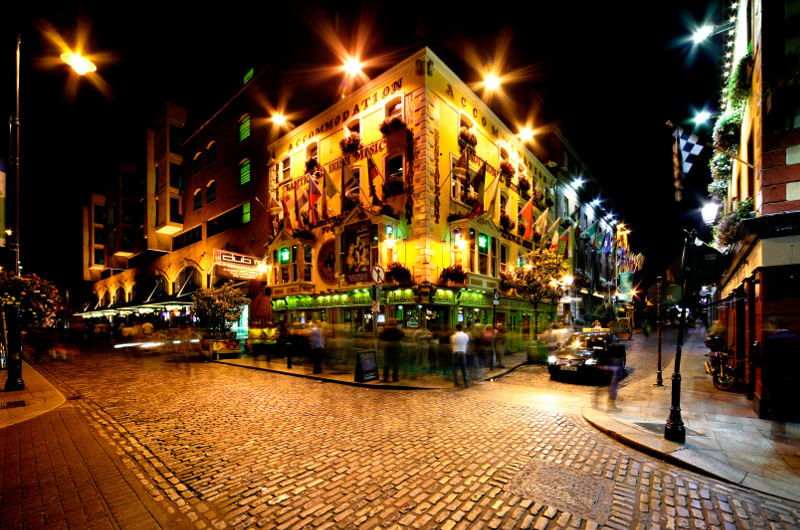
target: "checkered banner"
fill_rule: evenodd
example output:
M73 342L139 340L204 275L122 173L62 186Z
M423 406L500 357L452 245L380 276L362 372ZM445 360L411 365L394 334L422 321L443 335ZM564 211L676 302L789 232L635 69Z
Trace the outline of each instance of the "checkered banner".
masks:
M680 159L682 163L682 171L684 175L688 174L695 160L699 155L704 147L697 136L687 133L679 129L676 129L673 134L678 140L680 152Z

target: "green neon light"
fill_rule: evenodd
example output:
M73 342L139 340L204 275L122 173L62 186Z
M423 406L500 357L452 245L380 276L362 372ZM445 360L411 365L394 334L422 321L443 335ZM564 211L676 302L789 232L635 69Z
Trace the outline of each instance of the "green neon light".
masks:
M488 247L488 237L484 234L479 234L478 239L478 245L480 249L487 249Z

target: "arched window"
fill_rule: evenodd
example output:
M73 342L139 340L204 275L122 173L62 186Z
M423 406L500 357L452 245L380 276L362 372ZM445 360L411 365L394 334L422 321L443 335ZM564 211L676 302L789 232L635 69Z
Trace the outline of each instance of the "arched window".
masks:
M193 211L195 211L199 210L202 206L202 189L198 188L194 193L193 198Z
M202 152L198 152L193 156L192 170L193 174L195 174L202 170L203 166Z
M114 300L114 304L118 305L127 301L126 299L125 290L123 286L119 286L115 291Z
M349 121L345 126L345 136L349 136L353 134L361 134L360 125L361 127L361 122L360 118L356 117Z
M507 193L503 191L499 195L500 200L499 201L499 215L507 214L508 210L508 202L509 202Z
M306 148L306 161L314 160L319 163L318 148L318 142L311 142Z
M240 186L250 182L250 159L245 159L240 162L239 166L240 180Z
M215 201L216 197L216 182L213 180L207 184L206 189L206 204L209 204Z
M216 160L216 142L212 140L208 145L206 149L206 165L210 164Z
M240 118L239 125L239 137L240 141L243 141L250 136L250 116L246 114Z
M190 265L184 268L179 274L176 282L177 290L176 295L185 295L193 292L201 288L201 274L196 268Z
M403 120L403 100L401 95L398 95L387 102L384 107L385 115L385 119L389 119L397 117Z

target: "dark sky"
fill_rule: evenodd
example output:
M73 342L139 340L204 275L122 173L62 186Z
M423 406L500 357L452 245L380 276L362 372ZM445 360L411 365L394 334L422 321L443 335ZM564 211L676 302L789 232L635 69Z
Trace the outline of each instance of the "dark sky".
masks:
M633 249L645 253L650 274L655 275L680 251L680 228L700 225L699 209L709 177L705 165L691 171L684 203L673 201L671 138L666 119L689 126L693 109L715 104L719 94L722 40L698 50L684 40L697 22L719 22L725 7L715 2L529 2L526 7L471 10L468 3L447 3L445 7L430 7L424 3L316 4L285 2L257 11L248 3L146 2L131 3L34 3L0 20L0 106L7 117L13 113L15 33L21 31L23 39L22 93L23 167L23 264L25 272L40 272L64 287L80 284L81 246L80 206L86 202L90 190L116 171L120 159L140 160L144 152L144 134L160 104L168 100L188 108L190 129L205 121L240 88L243 74L251 67L265 68L276 89L266 97L275 102L280 93L289 98L287 109L307 119L334 101L339 79L322 75L324 68L337 65L337 56L320 36L322 27L337 29L347 48L354 44L361 27L365 58L386 57L385 65L366 69L373 76L426 44L469 84L481 78L468 61L470 50L488 64L503 41L509 43L504 72L524 69L528 78L506 87L510 104L491 103L493 110L509 124L533 117L536 126L558 124L605 188L606 205L631 225ZM99 64L101 76L112 90L106 97L83 78L73 94L68 88L72 76L63 66L43 67L41 61L58 53L38 28L49 22L69 44L75 41L78 26L88 35L87 50L112 53L115 59ZM317 104L290 98L292 85L305 87L322 98ZM8 143L4 132L0 155L7 158ZM400 12L405 5L413 5L413 12Z

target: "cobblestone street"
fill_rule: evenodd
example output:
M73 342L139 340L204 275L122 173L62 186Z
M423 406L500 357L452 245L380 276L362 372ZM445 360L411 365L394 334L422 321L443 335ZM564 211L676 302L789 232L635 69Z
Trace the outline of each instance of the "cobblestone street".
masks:
M481 385L468 389L398 391L367 389L307 380L219 364L196 362L174 353L129 353L86 353L67 361L43 360L40 367L99 432L135 476L150 499L199 528L247 527L296 528L306 525L321 528L594 528L605 525L614 528L795 528L800 526L799 505L701 476L651 458L619 444L592 429L578 416L503 399L502 384ZM508 376L503 385L514 386L549 384L545 368L525 366ZM575 392L575 386L556 382L556 391ZM21 500L10 497L0 499L4 507Z

